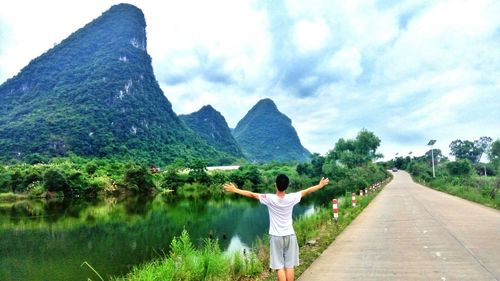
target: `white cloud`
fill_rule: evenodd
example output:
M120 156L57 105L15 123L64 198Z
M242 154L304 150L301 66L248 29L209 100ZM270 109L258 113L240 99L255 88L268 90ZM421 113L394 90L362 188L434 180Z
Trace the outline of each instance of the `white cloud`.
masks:
M331 33L326 23L322 20L313 21L305 20L301 20L295 24L294 29L294 42L300 52L307 52L316 51L322 49L326 44L329 37Z
M355 79L362 74L363 70L361 64L361 54L357 48L353 47L354 48L344 48L334 53L331 57L326 60L321 71L326 74L330 73L334 73L347 81L351 81Z

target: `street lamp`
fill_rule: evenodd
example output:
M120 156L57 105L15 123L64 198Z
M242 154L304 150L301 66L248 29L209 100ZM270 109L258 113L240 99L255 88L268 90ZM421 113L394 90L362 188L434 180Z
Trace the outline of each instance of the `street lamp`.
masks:
M435 172L434 161L433 150L433 146L436 142L436 140L430 140L428 144L427 145L431 146L431 151L432 161L433 177L434 179L435 177Z

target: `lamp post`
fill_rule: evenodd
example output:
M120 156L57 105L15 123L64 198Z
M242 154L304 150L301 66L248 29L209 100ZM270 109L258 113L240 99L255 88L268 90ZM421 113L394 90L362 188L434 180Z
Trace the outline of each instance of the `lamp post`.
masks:
M484 176L487 177L487 174L486 163L484 163ZM484 148L485 153L487 150L488 152L489 146L492 144L488 143L490 144L487 144L485 150ZM478 165L482 157L483 154L484 156L484 151L481 155L481 157L479 158Z
M436 140L430 140L428 144L426 144L431 146L432 165L433 173L433 178L435 178L435 172L434 161L433 150L433 146L436 142Z

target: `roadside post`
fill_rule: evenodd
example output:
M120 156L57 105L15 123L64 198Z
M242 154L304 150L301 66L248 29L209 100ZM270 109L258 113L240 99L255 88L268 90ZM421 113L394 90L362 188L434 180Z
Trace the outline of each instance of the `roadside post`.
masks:
M356 205L356 200L355 196L356 194L355 193L351 193L352 208L353 207L357 206Z
M333 215L335 221L337 222L338 220L338 203L337 199L333 199L332 201Z

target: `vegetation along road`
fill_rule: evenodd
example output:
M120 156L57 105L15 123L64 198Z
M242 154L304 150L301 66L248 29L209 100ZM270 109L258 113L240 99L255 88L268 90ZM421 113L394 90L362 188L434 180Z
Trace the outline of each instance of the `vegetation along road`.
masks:
M401 171L394 173L394 179L364 211L299 278L300 281L315 280L500 280L500 212L462 199L427 188L413 182L408 173Z

